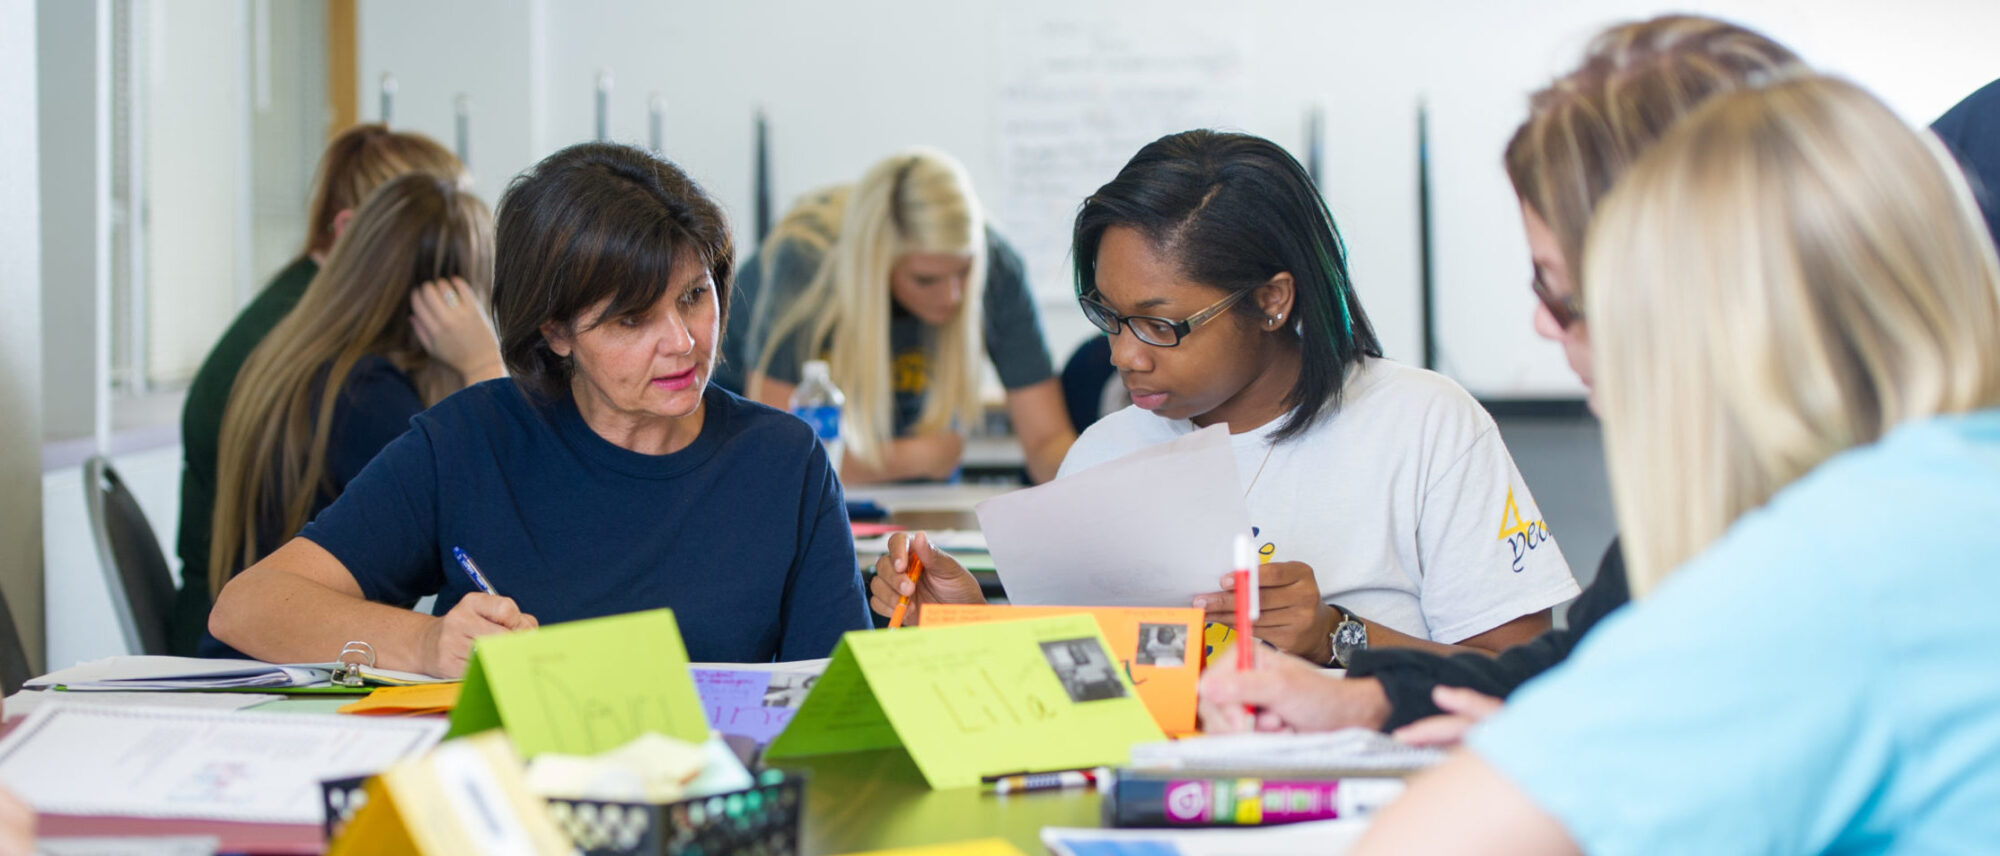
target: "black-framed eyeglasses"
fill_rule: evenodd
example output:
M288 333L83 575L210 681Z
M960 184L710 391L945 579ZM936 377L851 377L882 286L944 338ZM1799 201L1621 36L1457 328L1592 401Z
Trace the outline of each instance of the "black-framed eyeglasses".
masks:
M1556 295L1546 283L1538 266L1531 280L1531 287L1535 295L1560 328L1567 330L1574 324L1584 320L1585 313L1577 295Z
M1090 296L1079 296L1079 303L1086 317L1095 326L1109 335L1117 336L1122 326L1130 329L1140 341L1159 347L1175 347L1195 329L1222 313L1254 289L1243 289L1233 293L1180 321L1157 316L1139 315L1119 315L1108 306Z

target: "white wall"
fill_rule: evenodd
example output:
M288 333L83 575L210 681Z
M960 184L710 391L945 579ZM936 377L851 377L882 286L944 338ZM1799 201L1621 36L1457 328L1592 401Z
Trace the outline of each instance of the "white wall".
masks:
M748 0L732 3L517 0L474 8L468 3L405 4L368 0L361 5L361 78L367 93L385 69L401 81L397 123L449 139L451 94L470 91L477 105L473 154L484 193L555 148L592 135L596 72L614 71L610 129L613 139L644 144L648 94L662 92L668 104L666 151L720 197L743 236L751 230L752 110L761 104L771 115L776 205L823 183L850 180L876 158L913 143L937 144L964 159L991 207L1002 176L996 106L1036 22L1123 21L1130 39L1198 33L1242 47L1240 68L1249 95L1219 123L1264 135L1299 150L1303 110L1318 103L1328 112L1322 187L1346 236L1359 289L1392 357L1420 360L1414 118L1420 98L1430 104L1441 368L1479 393L1497 396L1569 395L1579 392L1555 349L1533 338L1526 258L1515 204L1498 163L1504 142L1523 115L1526 94L1575 61L1587 36L1609 23L1683 7L1760 26L1824 65L1876 89L1913 121L1924 122L2000 72L1989 41L2000 28L2000 4L1970 0L1873 2L1574 0L1504 3L1428 0L1392 4L1263 0L1233 4L1122 1L1090 4L1005 0L937 4L903 0ZM1067 275L1045 273L1035 283L1059 350L1087 334L1070 301ZM435 34L455 31L454 50L437 51ZM1045 225L1001 223L1019 232Z
M260 287L298 255L306 232L312 174L328 137L326 11L323 0L289 0L283 3L252 6L269 13L265 19L252 21L251 43L262 41L268 59L260 70L253 61L251 91L252 288Z
M148 357L151 377L168 382L188 380L252 289L248 237L248 87L249 49L247 7L243 0L177 0L149 7L144 82L147 104L144 151L147 201Z
M40 210L41 303L41 387L44 391L43 432L53 439L91 435L95 413L94 322L97 255L96 83L96 3L41 0L37 4L36 39L28 56L37 58L37 119L26 126L38 131ZM24 88L10 82L10 93Z
M81 467L69 466L43 474L39 482L44 505L41 535L46 544L46 598L48 614L60 618L48 628L47 667L51 671L88 660L139 652L127 648L115 617L104 567L97 554L85 504ZM171 565L176 565L171 543L178 515L181 450L177 444L144 451L110 456L113 465L138 502Z
M477 190L489 203L495 202L510 177L548 152L541 143L543 98L539 97L538 59L545 36L530 25L543 14L543 0L445 0L417 5L389 0L361 0L358 11L359 114L364 121L380 121L377 92L383 73L393 74L399 87L390 124L395 127L427 134L450 149L454 144L453 100L459 93L469 96L473 118L468 159Z
M0 301L11 310L0 314L0 589L21 632L31 666L44 662L44 628L41 517L42 354L41 203L38 182L24 179L37 174L40 162L37 103L37 9L34 0L0 0L0 79L10 83L0 87L0 173L11 178L0 182Z
M1528 323L1533 307L1516 203L1499 163L1504 144L1524 115L1526 94L1573 65L1591 34L1607 23L1674 11L1714 14L1754 27L1795 49L1821 70L1845 75L1879 93L1910 122L1925 125L1952 104L2000 74L2000 58L1990 39L2000 28L2000 4L1982 0L1913 0L1897 4L1856 0L1693 0L1671 4L1650 0L1559 0L1506 4L1452 4L1433 0L1410 9L1436 26L1421 73L1432 105L1441 368L1477 391L1576 392L1553 347L1535 338Z

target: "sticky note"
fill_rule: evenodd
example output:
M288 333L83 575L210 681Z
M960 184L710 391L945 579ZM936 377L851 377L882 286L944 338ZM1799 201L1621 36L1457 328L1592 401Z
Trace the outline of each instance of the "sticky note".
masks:
M580 621L476 639L458 704L453 710L448 737L502 727L522 755L530 757L548 751L587 755L617 747L646 732L656 732L698 744L706 740L710 729L690 675L685 648L671 609L662 609Z
M977 786L982 775L1124 764L1134 743L1162 740L1164 736L1112 654L1097 623L1090 615L1071 614L1016 621L848 633L789 726L766 750L766 760L903 746L933 788Z
M462 683L451 683L379 688L361 700L339 707L338 713L368 715L408 715L450 712L458 701Z
M1053 606L961 605L934 604L923 607L921 621L924 627L1016 620L1054 615L1087 614L1096 620L1114 656L1163 731L1171 735L1189 734L1196 730L1197 693L1200 671L1204 611L1193 608L1098 608Z

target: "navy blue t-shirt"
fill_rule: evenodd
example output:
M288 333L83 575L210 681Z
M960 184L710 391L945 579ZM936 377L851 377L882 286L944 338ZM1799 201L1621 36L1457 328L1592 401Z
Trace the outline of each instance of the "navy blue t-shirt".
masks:
M425 409L421 396L408 375L384 357L372 354L361 357L349 372L337 397L325 455L325 471L321 489L314 497L306 518L311 519L333 502L385 446L407 431L411 417ZM298 533L283 526L283 508L274 502L261 509L258 516L257 558L270 554ZM198 656L216 658L243 658L247 656L216 639L205 627L208 604L205 596L200 606L203 623L197 650ZM324 379L325 370L309 392L308 399L317 403ZM246 558L241 564L246 567L253 562ZM206 568L197 572L206 578Z
M403 605L437 593L434 614L443 615L474 587L450 554L455 545L473 557L492 586L544 625L661 607L673 608L693 661L748 662L826 657L843 632L870 627L840 485L811 429L798 419L711 386L706 392L703 430L688 447L668 455L645 455L613 445L588 428L568 394L553 403L535 404L510 380L500 379L466 388L411 420L411 429L388 446L302 534L341 560L369 600Z

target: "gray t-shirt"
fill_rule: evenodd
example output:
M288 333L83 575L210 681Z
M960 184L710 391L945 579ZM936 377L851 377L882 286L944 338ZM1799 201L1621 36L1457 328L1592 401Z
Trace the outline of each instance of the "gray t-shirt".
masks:
M996 231L986 229L988 259L983 304L983 331L986 350L1004 387L1014 391L1055 377L1053 363L1018 253ZM725 352L736 362L744 378L755 365L771 332L771 326L810 284L824 257L823 246L832 244L831 234L822 245L803 239L780 240L772 249L770 260L753 257L743 265L732 313L745 309L747 335L735 336L740 345ZM919 419L928 389L930 357L935 347L936 329L892 304L890 334L896 435L901 435ZM809 331L802 330L778 344L766 376L791 385L799 382L804 361L803 341ZM754 289L754 308L746 305L745 292Z

